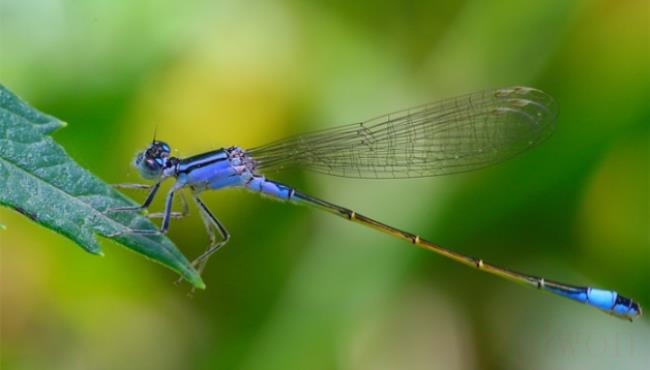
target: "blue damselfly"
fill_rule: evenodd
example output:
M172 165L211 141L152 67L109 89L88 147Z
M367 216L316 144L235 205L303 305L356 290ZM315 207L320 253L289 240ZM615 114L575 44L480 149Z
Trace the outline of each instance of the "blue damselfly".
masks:
M108 211L139 211L148 208L164 180L171 178L176 180L167 194L164 212L156 215L162 217L160 230L130 230L134 233L166 233L171 218L181 215L171 211L174 194L182 188L189 188L212 241L209 248L192 263L201 272L210 256L229 240L230 234L199 197L201 192L229 187L240 187L286 201L312 205L339 216L397 237L456 261L504 278L590 305L618 317L630 320L642 313L638 303L613 291L565 284L499 267L476 258L452 251L419 236L382 223L354 211L301 192L289 186L266 178L263 172L296 166L329 175L367 179L426 177L464 172L488 166L510 158L538 144L551 134L558 109L552 97L537 89L525 87L512 87L469 94L377 117L363 122L331 128L291 137L250 149L232 146L185 158L173 157L167 143L155 140L137 156L134 163L143 178L156 181L153 185L126 185L133 187L150 187L150 192L140 207L112 209ZM221 237L218 241L215 232Z

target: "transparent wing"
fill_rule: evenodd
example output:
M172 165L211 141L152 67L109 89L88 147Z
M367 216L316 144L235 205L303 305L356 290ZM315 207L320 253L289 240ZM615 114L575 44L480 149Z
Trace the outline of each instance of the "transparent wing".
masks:
M557 107L552 97L539 90L527 87L513 87L474 93L376 117L367 121L313 132L280 140L247 151L260 171L271 170L295 166L330 175L359 178L408 178L434 176L469 171L494 164L512 157L543 141L552 132L557 111Z

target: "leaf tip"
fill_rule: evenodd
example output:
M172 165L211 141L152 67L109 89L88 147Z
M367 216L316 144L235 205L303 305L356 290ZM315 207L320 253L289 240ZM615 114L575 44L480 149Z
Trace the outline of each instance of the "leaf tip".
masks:
M87 244L82 244L82 247L88 252L94 255L104 257L104 253L99 245L95 243L89 243Z
M0 224L0 230L3 231L7 229L7 228L4 224Z
M194 287L198 289L204 290L206 289L206 285L199 274L197 273L193 273L188 276L184 276Z

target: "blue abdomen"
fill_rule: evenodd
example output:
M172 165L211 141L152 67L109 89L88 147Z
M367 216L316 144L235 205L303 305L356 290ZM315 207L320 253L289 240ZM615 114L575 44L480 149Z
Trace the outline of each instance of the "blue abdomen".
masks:
M252 191L259 192L266 195L284 200L291 200L292 197L295 191L293 188L277 182L269 180L262 176L253 176L245 185L245 187Z

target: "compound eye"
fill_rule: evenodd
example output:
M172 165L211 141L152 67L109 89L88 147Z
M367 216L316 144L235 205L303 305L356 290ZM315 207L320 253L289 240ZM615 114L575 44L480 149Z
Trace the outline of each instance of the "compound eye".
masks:
M150 148L156 152L159 153L163 153L168 154L172 151L171 150L170 146L166 143L161 141L155 141L151 144Z
M150 158L145 161L147 167L152 170L157 170L161 168L163 164L161 158L158 158L154 159Z
M160 178L161 175L165 166L167 155L163 152L159 145L154 147L153 145L148 147L145 151L139 153L134 161L134 165L138 170L141 176L146 179L153 179Z

